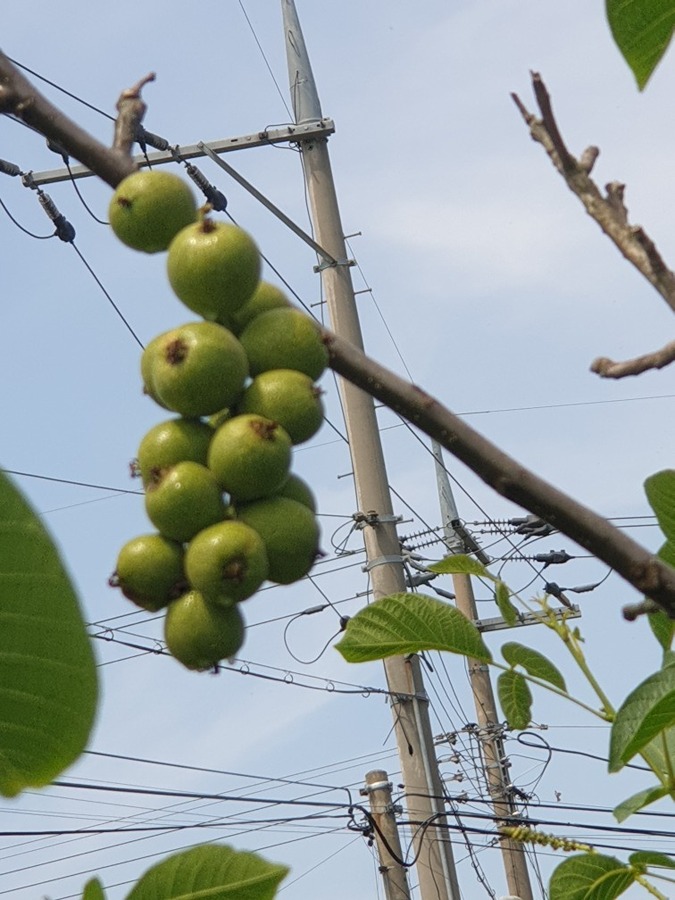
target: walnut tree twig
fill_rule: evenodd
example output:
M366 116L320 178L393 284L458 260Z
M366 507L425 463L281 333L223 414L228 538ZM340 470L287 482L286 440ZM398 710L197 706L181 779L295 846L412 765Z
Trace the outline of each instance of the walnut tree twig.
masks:
M67 150L69 154L96 173L104 181L114 188L127 175L136 169L129 156L108 148L82 129L45 98L0 51L0 113L12 114Z
M531 75L534 93L541 113L541 120L529 112L516 94L511 95L530 130L533 139L542 145L571 190L580 200L588 213L615 244L625 258L634 265L658 292L670 307L675 311L675 274L668 268L652 240L640 226L631 225L628 220L628 213L623 201L624 186L614 182L606 186L605 196L589 175L599 152L597 148L588 148L578 160L567 150L554 117L549 94L539 74L534 71Z
M594 360L590 367L593 372L604 378L611 378L618 379L628 376L637 375L649 370L660 369L675 361L675 341L672 341L659 350L625 361L617 362L605 357L601 357Z
M155 80L155 73L151 72L143 78L133 87L123 91L116 105L118 113L115 125L113 148L120 153L127 157L131 157L131 150L136 140L138 130L147 108L141 97L141 90L146 84Z

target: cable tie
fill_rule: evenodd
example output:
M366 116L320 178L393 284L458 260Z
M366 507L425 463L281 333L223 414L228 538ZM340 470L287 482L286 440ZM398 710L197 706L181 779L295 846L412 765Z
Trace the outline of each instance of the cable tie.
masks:
M14 177L20 175L21 171L20 167L6 160L0 159L0 172L7 175Z
M369 561L360 568L364 572L368 572L377 566L393 564L397 563L402 564L404 560L402 556L398 555L385 555Z

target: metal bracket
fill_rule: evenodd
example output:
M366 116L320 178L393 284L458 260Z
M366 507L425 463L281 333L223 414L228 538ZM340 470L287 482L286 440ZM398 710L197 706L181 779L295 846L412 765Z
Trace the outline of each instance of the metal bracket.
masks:
M374 526L378 524L393 523L401 523L403 518L399 515L380 515L374 510L369 510L366 512L358 511L352 515L356 528L362 529L367 525Z
M328 268L335 268L340 266L345 267L352 267L356 265L355 260L346 258L331 261L327 260L314 266L313 270L316 274Z

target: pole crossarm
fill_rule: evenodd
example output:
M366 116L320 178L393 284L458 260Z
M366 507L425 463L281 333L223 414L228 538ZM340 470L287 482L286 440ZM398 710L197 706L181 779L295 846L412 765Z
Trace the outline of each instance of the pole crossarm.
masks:
M334 120L325 118L299 124L290 124L264 130L250 134L208 142L173 147L165 151L159 151L148 154L138 154L132 157L133 164L139 168L170 163L178 159L183 160L199 158L209 155L208 151L218 154L250 148L283 143L294 143L326 137L335 132ZM42 185L89 177L97 174L84 165L75 165L69 169L64 167L57 169L32 173L32 180L37 185Z

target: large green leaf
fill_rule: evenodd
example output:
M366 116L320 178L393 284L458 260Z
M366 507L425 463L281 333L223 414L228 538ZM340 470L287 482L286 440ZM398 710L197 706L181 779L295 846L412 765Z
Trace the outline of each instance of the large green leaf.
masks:
M647 478L644 483L644 488L648 501L656 516L660 527L666 538L675 542L675 470L669 469L658 472ZM675 0L672 0L671 6L675 7Z
M514 670L507 670L499 675L497 685L499 701L510 728L517 730L525 729L531 721L532 696L526 680L522 674Z
M103 886L98 878L92 878L85 886L82 898L82 900L107 900Z
M557 668L549 659L539 652L517 642L507 642L502 646L501 651L504 658L509 665L514 666L519 665L523 667L529 675L545 681L557 687L562 691L566 691L566 686L563 676Z
M422 594L400 593L379 600L362 610L349 620L343 638L335 647L348 662L362 662L385 658L394 655L416 653L425 650L435 650L459 653L486 662L491 662L491 655L475 625L453 606Z
M495 601L503 618L507 625L512 626L518 621L518 612L510 600L510 592L508 587L503 581L499 580L495 584Z
M664 650L669 650L672 644L675 633L675 620L671 619L664 611L658 611L648 615L649 624L654 635ZM668 540L660 549L657 555L665 562L675 568L675 542Z
M614 818L620 823L626 820L629 816L669 794L668 788L658 785L658 786L646 789L635 794L629 797L616 806L613 811Z
M553 872L549 885L549 900L616 900L634 881L634 874L631 869L615 858L593 853L572 856L563 861Z
M639 88L643 89L662 57L670 42L675 24L675 0L607 0L606 5L608 19L614 39L636 78Z
M254 853L238 851L224 845L202 845L164 859L145 873L128 895L127 900L271 900L276 894L278 885L288 873L288 867L271 863Z
M618 711L611 730L609 762L609 772L618 771L657 736L669 729L675 724L675 666L668 666L649 677L630 693Z
M79 756L87 743L96 710L97 682L93 654L74 590L52 541L42 524L18 491L0 472L0 794L14 796L27 787L40 787L50 782Z
M438 574L465 574L488 578L495 581L495 578L486 568L482 563L473 557L465 555L458 554L456 555L449 555L442 560L429 566L430 570Z
M665 854L653 851L636 851L629 856L629 861L631 865L640 868L655 867L662 868L675 869L675 860Z

